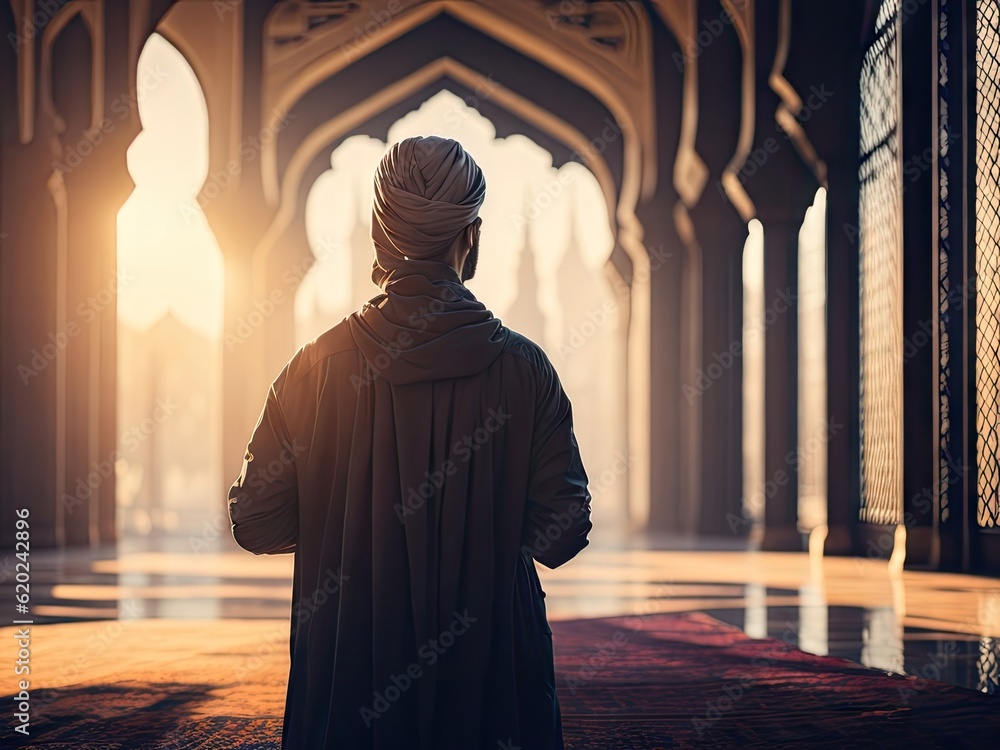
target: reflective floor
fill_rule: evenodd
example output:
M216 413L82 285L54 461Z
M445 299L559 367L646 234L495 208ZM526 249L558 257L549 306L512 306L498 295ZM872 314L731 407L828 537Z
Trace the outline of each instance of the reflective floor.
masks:
M700 610L743 629L750 637L774 637L812 653L840 657L886 671L905 673L992 693L1000 688L1000 579L896 569L883 560L822 557L805 553L683 550L677 551L587 549L575 560L554 572L540 567L550 620ZM31 610L36 623L99 619L284 618L289 614L291 556L254 557L222 537L192 547L189 539L145 540L101 551L31 552ZM13 598L13 554L0 551L0 596Z

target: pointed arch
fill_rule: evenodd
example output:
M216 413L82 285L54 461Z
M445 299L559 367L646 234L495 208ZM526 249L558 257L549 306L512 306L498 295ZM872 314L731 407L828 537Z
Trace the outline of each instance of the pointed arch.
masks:
M650 400L650 259L643 242L643 229L636 213L639 196L638 184L631 190L624 183L617 194L611 169L605 159L584 134L554 113L450 57L442 57L400 79L316 127L295 146L281 179L276 210L272 220L252 252L251 286L255 294L265 293L269 254L289 228L297 213L303 178L318 155L344 136L379 114L436 82L451 79L473 89L489 84L491 101L579 154L585 165L595 176L604 196L616 244L625 250L632 264L632 276L628 281L626 378L628 399L627 418L628 446L633 463L630 469L630 506L641 521L647 515L650 501L649 472L649 443L651 431Z

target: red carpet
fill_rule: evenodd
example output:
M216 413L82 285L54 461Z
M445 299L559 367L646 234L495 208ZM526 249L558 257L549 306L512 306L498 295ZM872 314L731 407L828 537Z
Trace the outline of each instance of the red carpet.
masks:
M567 748L574 750L633 750L674 747L788 747L839 748L848 747L969 748L994 747L1000 732L1000 704L995 698L950 685L890 675L839 659L808 655L776 640L751 640L741 631L703 614L691 613L553 623L559 689ZM273 750L279 746L280 720L237 717L189 718L217 685L171 682L153 683L116 683L49 690L35 696L31 743L23 747L65 750L121 750L139 748L161 750ZM284 686L266 681L259 690L283 692Z
M959 687L872 670L846 660L809 655L774 639L752 640L740 630L700 613L562 622L553 626L566 747L579 748L754 747L852 748L856 747L963 748L995 747L1000 733L1000 700Z

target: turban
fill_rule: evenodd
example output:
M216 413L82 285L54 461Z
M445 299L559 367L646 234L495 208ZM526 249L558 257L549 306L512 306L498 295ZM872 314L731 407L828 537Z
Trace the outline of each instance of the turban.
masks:
M485 179L479 166L457 141L436 136L408 138L394 145L376 169L372 225L372 237L375 247L372 278L380 287L391 271L409 260L441 260L456 238L476 218L485 197Z

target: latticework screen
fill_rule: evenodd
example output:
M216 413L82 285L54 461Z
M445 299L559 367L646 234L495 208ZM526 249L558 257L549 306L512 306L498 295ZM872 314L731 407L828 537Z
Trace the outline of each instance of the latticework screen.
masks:
M1000 663L1000 639L989 637L981 637L979 645L979 656L977 661L978 677L977 691L994 695L1000 688Z
M952 168L951 143L951 124L949 50L953 42L948 20L951 9L949 3L961 0L939 0L938 9L938 133L938 171L939 189L937 210L939 219L938 266L938 326L939 348L938 391L939 413L938 417L939 439L938 465L939 469L938 494L940 498L939 517L942 522L947 522L951 516L950 495L952 482L960 477L952 475L953 457L953 438L951 428L951 412L952 396L951 343L949 330L954 312L952 308L951 259L954 248L951 237L950 217L951 207L949 184L949 173Z
M981 527L994 527L1000 524L1000 357L1000 189L997 184L1000 173L1000 31L1000 10L997 0L978 0L977 5L976 84L977 151L976 164L976 271L977 275L976 322L976 405L978 492L977 521Z
M902 521L902 373L903 355L901 282L902 274L901 177L899 116L900 106L900 0L882 0L876 22L876 33L864 56L860 83L861 103L860 139L861 143L860 184L860 335L861 520L869 523L894 524Z

